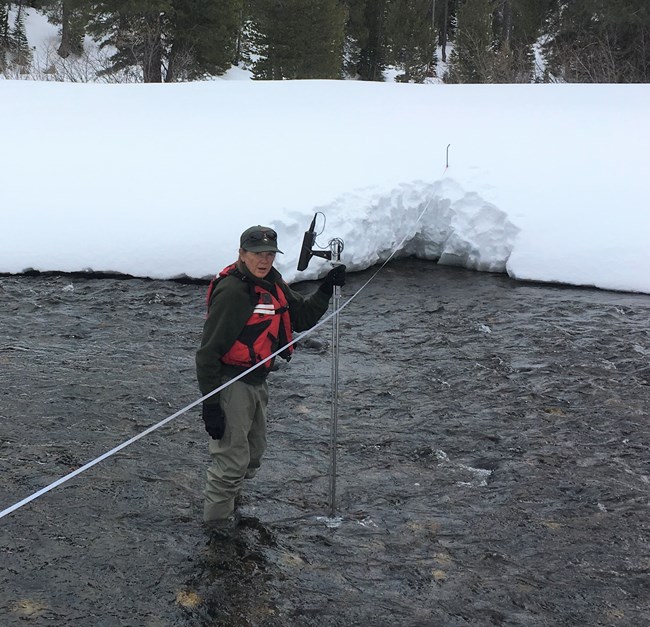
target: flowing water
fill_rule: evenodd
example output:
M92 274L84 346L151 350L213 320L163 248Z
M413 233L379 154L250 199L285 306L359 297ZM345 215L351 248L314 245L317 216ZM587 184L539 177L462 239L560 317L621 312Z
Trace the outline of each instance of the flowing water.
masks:
M323 325L298 346L294 359L270 375L269 449L258 477L246 483L239 527L229 534L210 534L202 527L202 487L209 453L197 407L0 520L0 625L222 626L650 625L650 296L514 282L505 276L442 267L425 261L401 260L384 268L340 315L340 339L336 517L329 517L331 325ZM4 509L132 437L198 398L193 361L203 325L205 285L145 280L42 275L0 278L0 509ZM370 271L349 275L342 302L373 275Z

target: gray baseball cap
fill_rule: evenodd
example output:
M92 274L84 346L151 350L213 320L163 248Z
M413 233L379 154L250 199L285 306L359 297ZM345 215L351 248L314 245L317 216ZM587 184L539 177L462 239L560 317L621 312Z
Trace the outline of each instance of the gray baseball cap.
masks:
M258 225L247 229L241 234L240 241L240 247L245 250L251 252L273 252L282 253L277 246L277 235L276 231L269 227Z

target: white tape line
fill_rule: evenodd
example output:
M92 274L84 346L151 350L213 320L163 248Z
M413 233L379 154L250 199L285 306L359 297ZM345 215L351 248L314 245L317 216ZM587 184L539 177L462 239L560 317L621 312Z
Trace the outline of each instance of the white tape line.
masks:
M142 438L201 403L206 399L216 394L273 358L283 351L297 342L304 337L324 324L343 308L342 306L338 311L329 314L310 329L294 339L257 364L233 378L214 390L142 432L68 474L13 505L0 512L0 519L43 495L87 470Z
M82 473L166 424L201 403L206 399L216 394L273 358L278 355L287 348L291 346L323 325L347 306L377 275L387 264L399 250L409 236L405 236L376 272L362 285L360 289L336 310L332 312L309 329L254 366L202 397L144 431L77 469L11 506L0 512L0 520L4 517ZM431 203L430 199L416 221L418 223Z

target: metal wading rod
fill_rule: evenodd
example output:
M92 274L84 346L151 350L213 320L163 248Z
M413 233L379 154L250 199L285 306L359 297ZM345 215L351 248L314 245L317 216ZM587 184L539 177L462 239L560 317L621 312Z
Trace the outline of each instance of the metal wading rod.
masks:
M332 303L334 312L332 330L331 406L330 435L330 479L329 502L329 518L334 518L336 514L336 482L338 407L338 378L339 356L339 306L341 294L341 286L334 286ZM335 239L330 242L331 254L331 261L336 265L339 261L343 243L339 239Z

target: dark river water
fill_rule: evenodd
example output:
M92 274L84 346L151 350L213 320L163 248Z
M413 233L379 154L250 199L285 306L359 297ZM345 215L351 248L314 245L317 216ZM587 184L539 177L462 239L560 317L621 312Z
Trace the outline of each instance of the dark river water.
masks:
M331 324L318 329L270 379L269 448L259 475L246 484L239 527L228 535L211 535L202 526L202 489L209 455L197 407L0 520L0 625L159 626L281 626L650 625L650 296L514 282L505 276L442 267L424 261L402 260L384 268L341 314L336 502L338 521L329 518ZM203 323L205 285L133 279L92 279L66 276L0 277L0 509L14 504L198 399L193 362ZM371 277L371 271L350 275L343 291L343 302Z

